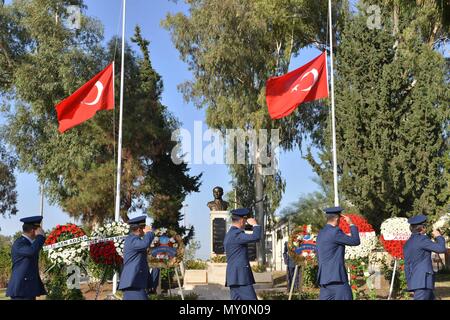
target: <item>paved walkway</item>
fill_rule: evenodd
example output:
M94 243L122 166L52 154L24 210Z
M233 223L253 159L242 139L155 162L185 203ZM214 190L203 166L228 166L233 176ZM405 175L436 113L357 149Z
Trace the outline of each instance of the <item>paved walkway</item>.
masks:
M187 294L192 292L198 295L198 300L230 300L230 296L229 289L221 285L217 284L209 284L207 285L198 285L194 286L192 290L186 290L185 293Z

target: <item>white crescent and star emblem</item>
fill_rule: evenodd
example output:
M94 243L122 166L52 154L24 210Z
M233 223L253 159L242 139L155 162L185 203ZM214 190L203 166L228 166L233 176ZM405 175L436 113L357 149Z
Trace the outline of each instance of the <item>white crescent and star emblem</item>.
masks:
M104 88L103 84L99 81L97 81L95 85L96 86L98 91L97 96L94 101L90 102L83 102L85 101L81 102L86 105L91 106L96 105L99 101L101 97L102 93L104 89Z
M299 82L300 82L310 74L312 74L314 78L314 80L312 84L307 88L303 89L300 89L300 91L307 92L305 91L310 91L311 89L316 83L318 79L319 74L317 70L317 69L314 68L310 71L309 71L302 76ZM296 92L298 92L299 88L299 83L298 83L291 89L291 93Z

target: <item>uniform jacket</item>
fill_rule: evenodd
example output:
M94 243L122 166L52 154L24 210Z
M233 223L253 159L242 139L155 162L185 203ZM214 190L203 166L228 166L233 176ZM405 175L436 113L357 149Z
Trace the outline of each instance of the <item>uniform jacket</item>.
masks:
M124 243L124 262L119 285L119 290L130 289L146 289L149 282L149 269L147 261L147 250L154 238L154 232L149 232L144 235L143 239L133 234L128 235Z
M319 268L317 277L319 285L326 285L332 283L343 283L348 282L348 278L344 260L345 252L345 245L356 246L360 244L359 232L356 226L351 226L351 236L346 235L339 227L335 227L329 224L327 224L319 233L317 239L317 248Z
M434 277L432 265L431 254L432 252L441 253L446 253L445 240L443 236L436 237L436 242L434 242L425 235L418 233L413 233L409 239L405 244L403 249L404 253L404 265L408 288L411 291L418 289L434 289Z
M32 244L28 239L23 236L19 237L14 243L11 250L12 266L12 272L10 280L8 284L6 295L12 297L33 298L41 295L45 295L46 291L41 280L39 273L39 265L38 267L39 254L45 242L45 237L41 235L38 235Z
M238 286L251 285L255 283L248 256L247 247L248 243L256 242L261 239L261 226L253 226L253 234L246 234L244 230L236 227L232 226L227 233L224 240L224 246L227 258L226 277L226 286Z

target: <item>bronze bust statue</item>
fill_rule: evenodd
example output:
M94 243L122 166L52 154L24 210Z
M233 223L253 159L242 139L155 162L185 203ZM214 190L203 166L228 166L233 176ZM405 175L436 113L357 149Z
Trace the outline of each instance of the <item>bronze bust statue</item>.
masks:
M214 200L207 203L207 205L211 211L225 211L228 209L229 203L225 201L222 199L223 193L223 188L222 188L218 186L213 189L213 192Z

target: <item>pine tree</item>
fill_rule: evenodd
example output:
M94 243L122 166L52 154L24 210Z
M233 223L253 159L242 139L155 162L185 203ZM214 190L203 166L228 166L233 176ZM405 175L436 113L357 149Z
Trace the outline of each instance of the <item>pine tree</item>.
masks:
M384 219L393 216L409 216L421 213L433 216L441 214L449 200L448 183L444 177L444 158L448 153L446 129L449 123L449 85L445 62L441 54L435 51L418 26L420 8L415 11L401 10L397 32L392 32L395 20L390 19L391 13L386 6L383 10L383 29L368 29L366 11L361 11L353 16L349 14L342 31L336 59L336 114L340 191L378 228ZM318 173L330 183L330 127L328 121L324 121L321 133L325 135L320 145L322 161L315 161L310 153L309 159Z
M181 88L187 100L193 102L197 107L206 109L206 122L210 128L219 129L224 135L227 129L260 130L280 129L280 144L283 149L291 150L300 146L305 132L312 122L313 115L324 112L317 105L309 104L289 117L274 122L270 119L265 102L265 82L271 76L287 72L291 58L304 46L313 44L322 49L326 40L326 3L322 1L313 1L257 0L253 1L221 0L204 1L198 0L188 0L189 15L182 14L168 15L163 24L172 34L175 46L179 50L182 60L187 62L194 77L193 81L185 82ZM229 164L234 187L239 189L240 203L247 206L254 205L257 220L262 226L263 236L257 247L258 262L265 265L265 209L273 212L278 205L284 189L284 183L280 172L264 177L261 173L263 167L259 162L254 165L247 162L245 165Z
M63 210L91 225L113 219L116 169L116 143L118 135L118 112L100 112L93 118L63 134L58 133L55 105L73 92L114 59L121 61L117 38L112 39L105 49L102 45L102 28L101 23L83 15L81 29L74 32L66 28L59 19L55 20L56 12L63 17L68 1L32 0L14 3L7 7L15 16L17 33L10 36L5 42L14 54L6 79L13 79L0 88L14 99L3 100L7 121L3 128L5 140L14 148L20 170L35 173L41 183L45 184L46 195L52 203L59 205ZM187 194L198 191L201 176L190 176L186 165L174 165L169 154L175 143L171 139L172 133L180 124L160 102L163 86L161 78L152 67L148 48L149 42L142 38L139 27L133 39L139 45L140 55L126 45L125 52L125 75L123 135L123 165L121 191L121 216L124 221L128 220L127 214L134 211L149 212L153 206L163 210L168 221L155 215L156 224L171 223L163 226L176 228L179 232L185 232L178 225L181 203ZM116 93L119 93L120 63L116 63ZM14 50L14 39L19 39L20 47ZM166 195L170 197L167 202L158 200Z

